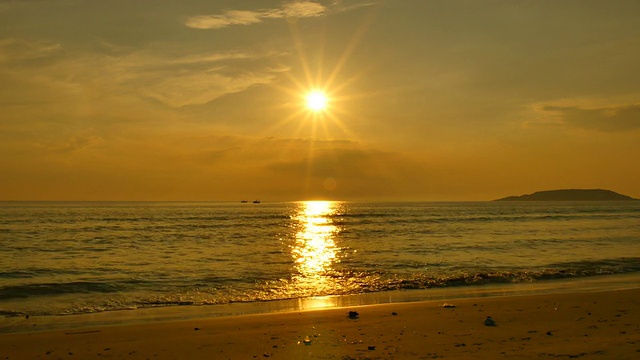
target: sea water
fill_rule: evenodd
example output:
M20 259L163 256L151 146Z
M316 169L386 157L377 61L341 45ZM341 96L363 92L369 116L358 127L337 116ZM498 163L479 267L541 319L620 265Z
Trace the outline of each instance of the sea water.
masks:
M117 310L192 305L249 303L272 300L307 299L331 295L384 294L399 290L476 289L480 286L505 283L551 283L559 279L586 278L616 274L640 274L640 202L469 202L441 203L368 203L328 201L270 203L94 202L0 202L0 316L81 314Z

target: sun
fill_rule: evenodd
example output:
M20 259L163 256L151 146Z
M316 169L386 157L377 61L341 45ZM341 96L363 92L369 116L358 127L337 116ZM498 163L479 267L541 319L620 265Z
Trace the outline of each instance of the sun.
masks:
M306 97L306 102L307 108L313 111L318 112L322 111L327 109L328 103L328 98L324 92L317 90L315 90L308 93Z

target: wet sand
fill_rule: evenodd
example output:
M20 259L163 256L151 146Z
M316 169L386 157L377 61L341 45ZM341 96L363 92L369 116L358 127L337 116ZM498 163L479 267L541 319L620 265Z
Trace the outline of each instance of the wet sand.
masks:
M376 305L297 312L206 318L190 320L111 326L96 326L63 330L0 334L0 359L341 359L397 359L486 358L632 359L640 357L640 289L610 291L561 293L536 295L473 298ZM487 315L495 321L495 326L485 326ZM348 311L358 312L357 318L349 318ZM27 319L37 325L38 318ZM455 307L441 306L446 302Z

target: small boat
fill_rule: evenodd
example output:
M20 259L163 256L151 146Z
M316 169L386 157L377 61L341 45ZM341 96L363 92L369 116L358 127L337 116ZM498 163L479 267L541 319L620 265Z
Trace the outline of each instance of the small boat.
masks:
M248 201L246 200L241 200L241 203L248 203Z
M253 203L255 204L259 204L260 202L260 200L254 200Z

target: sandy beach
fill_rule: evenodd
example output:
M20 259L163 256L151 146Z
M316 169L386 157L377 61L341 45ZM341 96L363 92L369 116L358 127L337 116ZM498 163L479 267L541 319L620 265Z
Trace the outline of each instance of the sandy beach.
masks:
M77 328L65 330L0 334L0 354L2 359L307 359L417 359L462 358L567 358L633 359L640 356L640 289L599 292L582 292L501 297L472 298L455 300L401 303L297 312L208 318L183 321ZM495 326L484 325L488 315L495 321ZM349 316L349 311L358 312L358 317ZM39 321L35 316L24 321Z

